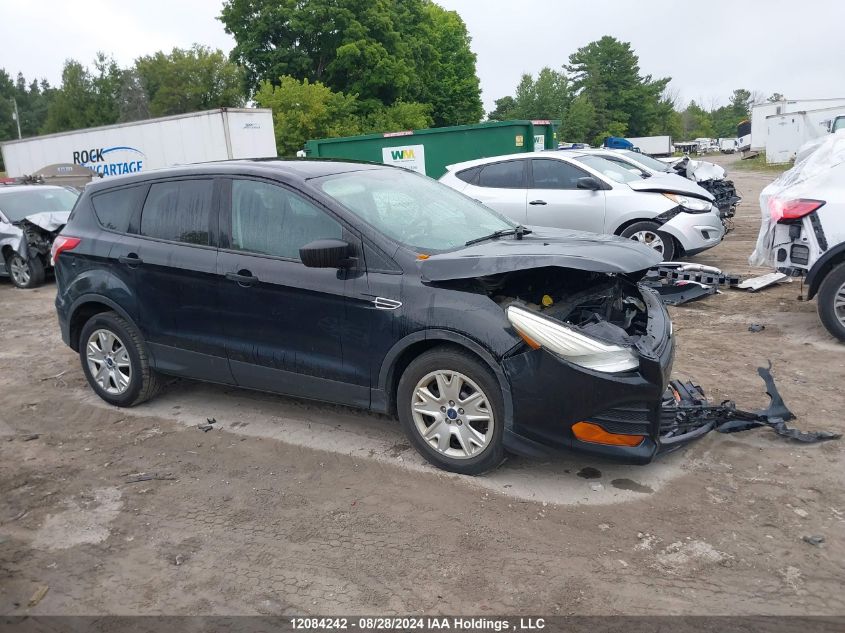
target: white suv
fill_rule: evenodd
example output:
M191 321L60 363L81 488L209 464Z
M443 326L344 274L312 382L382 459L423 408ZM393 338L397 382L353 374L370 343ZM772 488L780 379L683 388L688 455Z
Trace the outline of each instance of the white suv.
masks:
M845 343L845 129L837 133L813 141L799 151L799 160L796 165L764 189L760 197L763 221L756 248L749 261L754 265L771 265L780 271L793 276L806 276L807 299L818 297L818 311L821 321L831 334Z
M523 224L582 230L597 233L614 234L640 241L655 249L668 261L683 254L692 255L720 244L725 231L712 197L693 183L680 178L645 177L599 156L575 150L511 155L480 159L448 166L440 181Z

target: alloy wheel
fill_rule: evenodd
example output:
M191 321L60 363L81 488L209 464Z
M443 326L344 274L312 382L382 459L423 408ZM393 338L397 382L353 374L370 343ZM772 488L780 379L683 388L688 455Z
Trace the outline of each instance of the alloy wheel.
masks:
M26 286L29 282L31 277L29 267L26 261L19 255L14 255L9 261L10 275L17 286Z
M631 235L630 238L648 246L661 254L663 254L665 250L665 245L663 240L656 232L647 230L642 230Z
M845 327L845 284L844 282L837 291L834 298L834 313L839 322Z
M129 388L132 377L132 368L128 350L119 337L109 330L105 329L98 329L92 333L88 340L86 348L86 357L91 375L100 388L112 395L119 395L123 393Z
M456 459L467 459L479 455L489 444L493 436L495 422L492 408L487 397L476 383L463 374L454 371L438 370L428 374L419 381L414 389L411 406L414 424L424 441L442 455Z

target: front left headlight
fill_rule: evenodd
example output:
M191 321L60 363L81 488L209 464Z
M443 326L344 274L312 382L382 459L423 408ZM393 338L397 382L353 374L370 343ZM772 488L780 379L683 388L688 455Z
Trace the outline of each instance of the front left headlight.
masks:
M639 365L638 357L632 349L596 340L560 323L541 316L535 312L512 305L506 309L507 317L511 324L526 342L535 349L542 347L572 363L591 370L609 373L617 373L636 369Z
M711 210L712 204L711 202L698 198L671 193L664 193L663 195L685 210L694 213L703 213Z

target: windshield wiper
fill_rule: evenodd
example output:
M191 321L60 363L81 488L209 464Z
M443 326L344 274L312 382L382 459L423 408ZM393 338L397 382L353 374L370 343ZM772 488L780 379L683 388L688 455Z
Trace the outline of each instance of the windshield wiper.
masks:
M510 235L515 235L518 240L521 240L524 235L531 233L531 230L519 224L517 227L509 229L501 229L496 231L489 235L473 239L466 242L464 246L468 246L488 240Z
M653 176L651 175L653 174L646 172L642 172L641 175L642 179L647 179Z

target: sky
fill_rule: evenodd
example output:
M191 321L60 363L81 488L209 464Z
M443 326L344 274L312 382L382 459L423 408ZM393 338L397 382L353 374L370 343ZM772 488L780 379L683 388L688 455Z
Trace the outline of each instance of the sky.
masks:
M492 109L495 99L513 93L522 73L535 73L545 66L559 69L576 49L607 34L631 43L640 58L641 73L673 78L669 86L682 105L693 99L707 107L725 104L733 89L742 87L767 96L777 91L789 98L845 97L845 39L841 31L845 18L845 3L832 0L648 0L438 0L439 5L458 12L466 22L476 55L486 111ZM0 0L0 67L14 76L21 70L28 80L38 76L58 85L64 60L69 57L90 64L98 50L110 53L124 67L143 54L199 43L228 52L235 43L218 20L221 0L145 0L141 2L106 0L88 2Z

